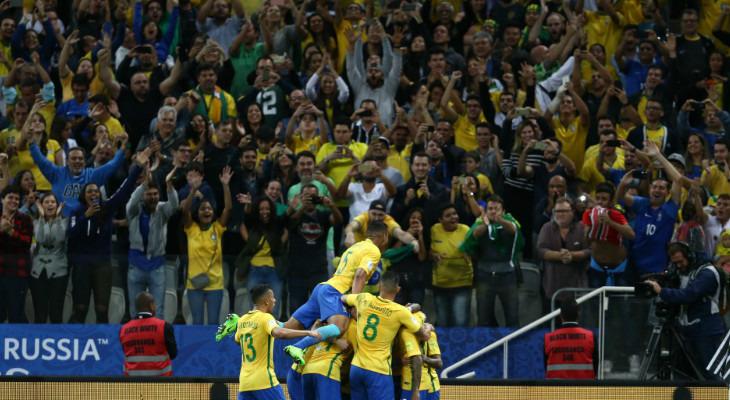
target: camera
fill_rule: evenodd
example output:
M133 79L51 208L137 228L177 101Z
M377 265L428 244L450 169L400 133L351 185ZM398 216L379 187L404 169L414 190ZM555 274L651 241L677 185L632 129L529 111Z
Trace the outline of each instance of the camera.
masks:
M323 204L323 197L321 196L316 196L311 198L311 201L313 205L319 205Z
M639 298L649 298L656 297L654 301L655 309L655 315L658 317L668 318L678 315L680 305L670 305L662 301L653 290L652 285L643 281L650 280L657 282L663 288L679 289L681 284L681 280L679 275L679 271L675 264L671 263L662 273L654 273L642 275L639 282L636 283L634 287L635 290L634 295Z

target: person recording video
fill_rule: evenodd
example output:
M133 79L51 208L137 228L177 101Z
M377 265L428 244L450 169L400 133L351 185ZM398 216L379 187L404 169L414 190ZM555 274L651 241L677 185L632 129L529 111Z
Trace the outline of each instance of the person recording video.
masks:
M682 305L676 320L677 327L688 354L691 360L704 376L697 378L715 380L719 378L705 370L713 355L722 342L725 329L723 318L719 311L719 303L721 287L721 276L713 264L696 258L695 254L688 245L682 242L670 242L666 250L671 262L676 267L680 277L680 285L678 289L663 287L656 280L645 280L646 284L650 285L655 293L666 303L670 305Z

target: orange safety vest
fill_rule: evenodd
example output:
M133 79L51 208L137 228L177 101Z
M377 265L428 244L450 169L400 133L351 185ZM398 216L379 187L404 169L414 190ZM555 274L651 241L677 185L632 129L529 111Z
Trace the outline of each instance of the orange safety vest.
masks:
M546 378L551 379L596 379L593 364L594 340L594 335L592 331L578 327L566 327L546 334L544 341L545 351L547 358Z
M166 347L164 331L165 321L154 317L133 319L123 326L120 331L120 340L125 354L124 365L124 376L172 376L171 361Z

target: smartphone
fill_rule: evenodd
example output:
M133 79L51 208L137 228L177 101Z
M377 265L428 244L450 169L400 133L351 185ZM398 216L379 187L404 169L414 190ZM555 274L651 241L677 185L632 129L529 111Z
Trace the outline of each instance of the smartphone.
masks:
M692 106L698 109L703 109L705 105L705 103L700 101L693 100L689 101L691 102Z
M146 46L141 46L137 48L137 53L142 54L151 54L151 50L150 47Z
M435 130L435 126L429 125L427 127L427 132L434 132Z
M286 56L284 55L272 55L271 57L274 64L281 64L285 62L286 60Z
M321 196L314 196L316 197L312 197L311 200L312 204L316 205L320 205L323 204L323 197Z
M547 145L546 143L542 142L536 142L534 145L534 149L537 150L542 150L546 149Z
M643 180L648 179L648 175L647 172L638 170L636 170L632 173L632 177L636 179L640 179Z
M610 140L606 141L606 146L611 147L619 147L621 146L621 142L618 140Z
M368 26L373 25L375 25L377 21L376 19L367 19L366 21L366 25Z
M97 199L93 199L92 202L94 204L100 204L100 199L96 198Z
M359 115L361 118L364 117L369 117L373 115L373 112L370 110L365 110L361 112L360 111Z
M345 146L343 145L337 145L336 150L343 154L347 153L346 152Z
M640 40L642 39L646 39L648 36L647 32L643 30L636 30L633 35L634 37L635 38Z
M404 12L406 12L415 11L416 7L415 4L411 3L405 3L402 8Z
M469 181L468 182L468 178L464 177L459 177L459 184L463 186L463 185L467 185Z
M373 166L368 164L360 164L358 167L358 171L361 172L370 172L373 170Z
M270 72L268 68L267 68L265 69L264 69L262 74L262 78L264 81L268 81L270 78Z
M527 108L515 108L515 114L518 116L525 117L529 116L530 112L531 111Z

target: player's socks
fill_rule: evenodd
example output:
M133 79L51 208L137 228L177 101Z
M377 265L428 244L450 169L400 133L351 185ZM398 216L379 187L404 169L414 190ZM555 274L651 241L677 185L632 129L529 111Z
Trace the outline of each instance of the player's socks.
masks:
M303 350L322 341L324 341L332 337L339 337L341 333L338 327L333 324L322 326L316 330L321 334L322 338L321 340L309 336L305 337L298 342L293 345L298 348Z

